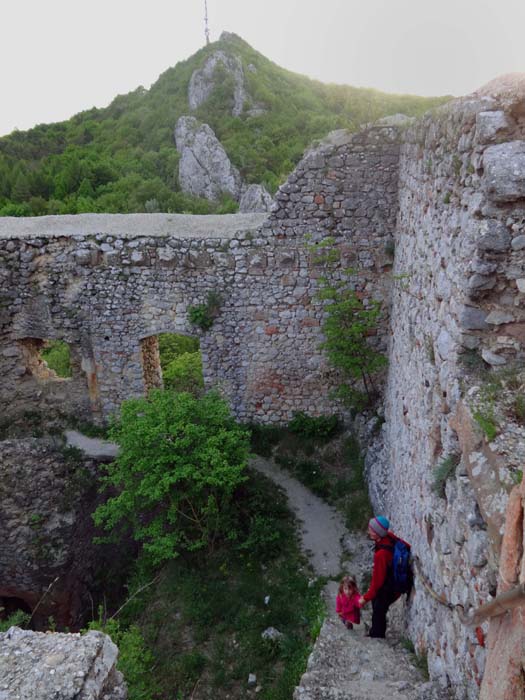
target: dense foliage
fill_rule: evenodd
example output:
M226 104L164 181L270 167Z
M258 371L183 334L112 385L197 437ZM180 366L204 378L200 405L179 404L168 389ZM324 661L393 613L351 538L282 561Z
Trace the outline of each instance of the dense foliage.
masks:
M178 334L165 333L159 335L159 351L164 387L177 392L188 392L194 395L201 393L204 387L202 363L202 357L200 352L198 339Z
M382 312L381 303L373 298L366 297L356 289L355 270L342 268L339 272L341 279L334 279L333 273L340 262L340 252L333 237L328 237L319 243L308 246L313 261L317 264L322 265L327 275L320 278L318 298L326 303L326 315L322 328L325 338L320 347L325 350L328 360L339 372L341 382L334 394L349 408L359 411L371 404L377 395L373 377L388 363L386 357L369 343L371 337L376 335Z
M273 192L293 168L310 142L337 128L352 128L378 117L398 112L416 116L444 99L384 94L374 90L323 84L279 68L239 38L208 45L187 60L166 71L148 91L141 86L129 94L119 96L105 109L92 108L63 122L38 126L26 132L17 131L0 139L0 215L17 216L95 212L151 212L160 211L204 213L233 211L232 201L215 204L180 193L177 176L179 156L174 145L173 130L179 116L189 113L187 89L193 71L201 66L207 56L218 49L238 55L243 65L249 94L255 103L264 105L266 112L257 116L248 116L249 106L238 118L231 115L233 84L227 75L195 115L212 127L247 183L262 182Z
M174 700L180 698L228 698L238 700L246 697L246 681L249 673L255 673L262 690L259 696L265 700L289 700L305 668L307 659L323 619L324 607L320 596L323 580L312 582L299 549L294 519L287 507L285 495L264 477L248 469L245 480L236 491L236 506L238 514L238 538L225 540L212 553L184 552L176 559L152 568L140 558L127 580L125 600L113 600L104 606L98 620L88 626L109 632L119 646L119 667L125 674L131 700ZM262 632L272 625L284 635L276 641L262 639ZM118 567L115 561L103 572L107 580L112 580L111 566Z
M48 341L41 352L41 356L45 361L49 368L55 371L58 376L62 378L70 378L72 374L70 352L69 346L65 341L57 340L52 341Z
M94 517L96 523L111 531L121 523L131 526L134 539L140 543L153 562L159 563L177 556L182 551L211 550L220 538L235 536L234 492L245 479L244 472L249 452L248 433L235 423L224 400L214 393L197 398L189 394L158 390L150 392L148 398L129 399L121 405L119 421L110 432L110 437L120 445L120 451L116 461L107 466L104 484L117 490L117 495L111 497L96 510Z

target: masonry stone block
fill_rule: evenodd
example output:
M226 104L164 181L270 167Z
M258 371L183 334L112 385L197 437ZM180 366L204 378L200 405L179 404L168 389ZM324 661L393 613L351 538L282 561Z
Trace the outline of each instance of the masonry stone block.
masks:
M483 165L485 170L483 178L483 187L486 194L491 201L498 203L513 202L525 198L525 141L513 141L487 147L483 155Z

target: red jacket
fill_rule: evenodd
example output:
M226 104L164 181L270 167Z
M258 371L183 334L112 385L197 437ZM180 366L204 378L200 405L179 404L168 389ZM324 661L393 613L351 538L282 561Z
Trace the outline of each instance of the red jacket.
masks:
M336 602L336 612L342 620L358 624L360 623L360 610L358 602L360 597L359 591L352 595L348 596L344 592L337 595Z
M393 549L396 540L396 536L389 532L387 536L376 542L375 547L372 578L369 589L363 596L365 601L370 601L374 599L384 584L386 580L389 570L392 566L393 554ZM393 548L392 549L385 549L384 546Z

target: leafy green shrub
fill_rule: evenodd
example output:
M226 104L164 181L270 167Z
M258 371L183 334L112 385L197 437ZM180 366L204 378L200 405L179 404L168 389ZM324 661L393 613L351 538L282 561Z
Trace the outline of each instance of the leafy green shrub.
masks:
M303 412L296 412L287 427L292 432L305 437L323 440L326 440L333 436L339 427L339 419L336 415L313 417L309 416Z
M226 195L221 198L219 206L216 213L219 214L228 214L237 213L239 210L239 204L234 200L230 197Z
M31 615L21 610L17 610L4 620L0 620L0 632L6 632L10 627L15 626L24 629L27 627L31 618Z
M342 268L338 270L343 278L339 281L330 280L329 277L321 277L317 296L322 301L329 302L325 307L326 317L322 329L326 340L320 345L326 352L328 360L332 366L339 370L343 381L334 396L339 399L349 408L355 411L360 411L373 402L377 395L373 377L387 364L386 357L370 344L369 338L376 334L381 314L381 303L371 298L366 299L355 290L352 278L354 274L353 270ZM319 243L307 245L314 264L322 266L329 276L337 269L341 261L341 252L337 246L334 238L328 237Z
M163 373L171 362L176 359L181 355L187 353L195 353L199 351L199 339L193 337L180 334L170 333L162 333L158 335L160 362Z
M447 480L454 474L455 470L459 463L461 458L460 454L450 454L438 464L434 471L433 491L443 499L445 495L445 485Z
M120 445L119 457L106 467L106 474L101 481L104 485L117 490L118 495L111 497L94 512L94 521L110 532L121 523L130 525L135 540L140 543L153 562L158 563L177 556L182 551L192 551L205 548L212 549L219 539L229 536L235 509L235 490L245 479L244 471L249 453L248 434L232 419L227 403L214 392L197 398L187 393L153 390L147 398L131 399L122 403L120 422L111 429L110 437Z
M212 291L207 294L206 302L195 306L190 306L188 309L188 317L191 324L197 326L204 331L209 330L218 314L222 303L222 297L216 292Z
M251 448L254 453L263 457L268 458L272 456L273 449L280 441L283 435L284 429L278 426L258 424L250 424L247 426L251 433Z
M69 345L65 342L60 340L55 340L51 341L47 341L44 348L41 352L41 356L45 361L50 369L52 369L59 377L66 378L70 378L72 375L70 353Z
M88 630L100 631L110 636L112 640L119 648L119 655L117 667L123 674L127 684L129 700L153 700L156 696L157 685L153 671L154 663L154 658L151 652L146 646L142 633L137 625L132 625L127 628L123 628L117 619L109 619L104 623L101 618L97 621L92 621L88 626Z
M163 379L165 388L178 392L187 392L197 396L204 387L201 352L199 351L191 353L183 353L169 363L163 373Z

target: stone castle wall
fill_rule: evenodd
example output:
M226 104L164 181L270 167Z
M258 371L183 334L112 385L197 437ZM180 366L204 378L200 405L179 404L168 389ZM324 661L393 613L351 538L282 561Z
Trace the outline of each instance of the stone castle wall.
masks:
M271 217L265 217L87 216L0 222L0 274L2 279L0 313L0 400L6 420L33 411L61 410L100 420L115 411L124 398L145 393L146 386L157 383L154 336L166 331L200 336L206 387L218 386L228 398L239 420L284 423L298 410L316 414L335 412L328 395L335 379L320 349L323 308L315 294L323 272L310 248L330 236L341 253L341 267L355 269L351 282L362 298L384 300L385 316L372 343L389 351L389 369L385 387L385 424L369 446L367 468L374 507L390 516L395 530L410 541L431 586L454 604L477 606L496 592L496 573L507 493L520 474L525 453L525 432L509 413L498 414L498 435L490 443L474 418L477 411L501 410L488 404L484 391L488 368L521 366L525 351L525 82L511 78L471 97L457 100L413 124L380 123L354 136L338 132L309 152L279 191ZM459 698L475 698L484 667L486 626L476 632L463 627L454 612L437 604L418 580L410 609L410 633L420 651L428 651L431 674L455 685ZM42 375L34 352L39 340L59 337L71 344L73 378L62 382ZM203 303L211 290L221 295L221 307L210 331L201 333L188 323L188 306ZM441 493L434 491L437 467L449 458L458 464Z
M93 541L94 529L91 514L97 504L97 483L96 464L88 460L83 462L77 454L69 456L49 438L28 438L20 440L6 440L1 443L0 458L0 481L2 485L2 498L0 512L0 525L3 535L3 542L0 554L0 605L9 612L16 601L24 610L33 612L32 625L34 629L47 629L52 619L61 628L78 629L83 622L82 615L89 603L88 592L93 586L96 559Z
M385 127L324 144L308 154L278 195L278 207L268 222L265 216L191 217L172 215L89 215L0 222L0 271L4 291L0 322L0 370L5 378L0 388L5 422L30 410L48 414L56 411L97 420L114 413L125 398L144 394L147 387L157 384L155 367L147 360L149 339L165 332L199 335L206 387L218 387L228 398L235 414L241 421L288 422L295 412L333 413L333 403L328 399L333 374L320 350L323 308L316 296L318 277L325 272L310 247L330 234L341 253L341 264L356 269L354 284L363 296L383 299L389 294L383 273L393 262L385 247L394 234L399 140L397 130ZM71 351L73 377L68 381L50 377L39 368L38 343L57 338L67 341ZM221 297L220 309L209 332L201 332L188 322L188 307L203 303L211 291ZM381 333L374 342L385 345Z
M525 178L523 96L515 88L496 97L482 93L453 102L407 129L401 151L398 218L391 315L390 368L385 393L385 422L380 440L369 453L368 466L374 506L390 515L395 529L409 540L433 589L454 605L476 607L496 593L496 573L508 492L520 477L525 454L525 429L510 412L499 414L496 399L487 398L486 389L491 380L489 372L506 371L515 382L525 357L525 283L524 228ZM486 624L478 631L464 627L456 613L436 603L418 579L410 614L409 632L419 650L428 652L431 674L455 685L459 697L476 698L484 669ZM498 436L490 443L473 416L477 409L488 417L494 415ZM458 462L441 493L436 493L436 471L446 458Z

